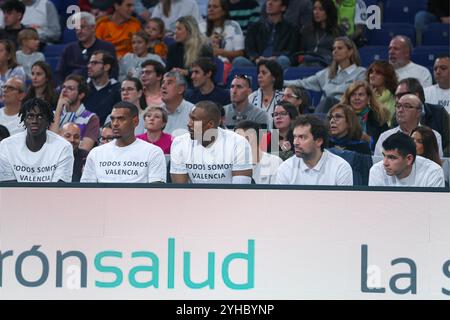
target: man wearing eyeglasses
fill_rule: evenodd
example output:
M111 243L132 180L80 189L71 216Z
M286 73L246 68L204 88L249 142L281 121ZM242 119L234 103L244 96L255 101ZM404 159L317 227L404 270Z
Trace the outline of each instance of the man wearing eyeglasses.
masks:
M396 103L404 94L413 94L419 98L423 105L423 110L420 121L422 125L425 125L438 132L442 138L442 147L444 151L444 155L449 158L450 154L450 116L443 106L426 103L424 90L418 79L414 78L407 78L399 81L395 94ZM395 116L392 121L392 126L397 126Z
M418 126L420 126L421 113L423 112L423 104L417 96L413 94L405 94L400 98L396 104L396 111L395 115L398 126L392 129L386 131L381 134L379 138L375 147L374 154L376 156L382 156L382 146L384 141L390 136L395 133L400 131L409 136L414 129ZM437 139L440 157L443 157L442 140L441 135L437 131L433 130L434 134L435 134Z
M94 52L89 60L88 67L88 83L89 91L85 100L86 105L88 110L98 115L100 121L100 125L103 125L107 117L111 112L113 106L121 100L120 91L120 84L112 75L112 71L117 64L116 58L106 51L100 50Z
M1 88L3 95L4 103L4 107L0 109L0 124L6 127L9 131L11 135L16 134L25 130L25 128L21 122L19 115L21 104L25 96L25 85L21 79L17 78L9 78L6 82Z
M260 108L258 108L249 102L248 97L252 92L251 79L245 75L236 75L234 79L232 80L230 90L230 96L231 104L224 106L225 114L225 118L224 125L229 128L234 128L237 123L244 120L253 121L260 125L264 129L268 128L269 122L268 117L266 112Z
M79 75L69 75L65 80L61 88L61 93L56 107L54 120L49 129L58 134L60 129L65 123L72 122L76 123L80 127L81 133L81 143L80 148L89 151L94 147L97 142L99 127L99 118L95 113L88 111L86 107L83 103L88 91L87 85L83 77Z
M1 141L0 146L0 181L35 182L71 182L74 161L73 150L71 144L57 134L48 130L49 126L53 121L53 113L49 103L39 98L33 98L25 102L22 106L19 114L21 122L25 124L26 131L14 135Z

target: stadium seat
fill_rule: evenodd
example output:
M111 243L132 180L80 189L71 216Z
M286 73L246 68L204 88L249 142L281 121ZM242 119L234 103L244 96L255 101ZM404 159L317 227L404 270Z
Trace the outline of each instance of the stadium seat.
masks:
M216 65L216 73L214 79L214 83L218 85L223 85L224 79L224 64L222 60L216 57L213 58L215 59L213 59Z
M384 10L383 21L386 22L407 23L414 24L414 19L416 13L422 10L427 10L427 5L426 1L414 0L415 1L407 0L387 0L385 4Z
M449 33L449 25L440 23L433 23L427 26L429 27L422 34L422 45L432 45L445 46L443 45L450 46Z
M388 58L388 46L366 46L359 49L359 53L361 61L361 65L364 67L368 67L373 61L378 60L387 60Z
M306 78L317 73L319 71L323 69L324 68L318 67L288 67L284 72L284 80L290 80L301 79Z
M77 41L76 33L75 30L71 29L69 29L65 28L63 32L62 38L62 42L65 44L72 42Z
M373 46L388 46L393 36L398 35L403 35L408 36L411 40L414 46L416 42L416 38L414 26L412 24L404 23L384 23L381 25L381 29L377 29L367 30L366 34L368 41L368 45Z
M428 67L432 67L436 58L441 55L449 54L449 46L419 46L414 49L411 58L412 61L418 64Z
M310 104L315 107L319 104L320 101L322 96L322 92L320 91L318 91L306 90L309 95L310 100ZM326 117L326 114L325 115Z
M58 44L52 45L48 44L50 45L46 45L43 51L43 53L46 58L49 57L59 57L61 54L65 46L64 44Z
M46 57L46 61L50 66L53 73L56 73L56 70L59 59L59 57Z
M251 80L252 86L252 90L254 91L258 88L257 73L257 68L255 67L239 67L235 68L232 68L228 76L227 84L227 88L230 88L232 80L234 79L235 75L238 75L243 74L249 76Z

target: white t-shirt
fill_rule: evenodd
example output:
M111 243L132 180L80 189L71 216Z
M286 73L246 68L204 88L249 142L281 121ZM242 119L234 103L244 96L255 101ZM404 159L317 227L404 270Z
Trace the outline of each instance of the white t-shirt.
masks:
M371 167L369 177L369 186L381 186L426 187L445 187L445 181L443 169L436 163L426 158L417 155L410 174L407 178L400 179L396 176L389 176L387 175L383 165L383 161L378 162Z
M252 169L252 155L250 145L246 139L234 132L218 128L217 140L206 148L196 140L192 140L189 133L187 133L174 139L171 148L171 163L170 174L188 174L192 183L218 183L223 184L227 183L232 184L232 172Z
M439 105L444 107L449 114L450 112L450 88L448 89L441 89L437 84L432 86L431 86L424 89L425 97L425 102L430 104Z
M1 108L0 111L0 125L2 125L6 127L11 135L13 135L26 130L25 126L22 124L20 119L19 114L14 115L12 116L6 115L4 109L6 108Z
M5 139L0 142L0 181L4 181L15 180L19 182L57 182L61 180L65 182L71 182L74 160L72 145L63 138L51 131L47 131L47 140L39 151L35 152L30 151L26 145L26 140L27 132L25 131Z
M119 183L141 183L166 182L166 174L167 174L165 158L161 148L155 146L140 139L136 139L132 144L124 147L118 147L115 140L92 149L88 155L80 182Z
M406 65L405 66L398 69L396 69L397 76L399 81L408 78L415 78L419 81L423 88L424 88L428 87L432 85L432 77L430 71L425 67L417 64L411 61Z
M280 166L277 172L277 177L276 184L302 185L333 185L344 186L346 185L353 186L353 174L350 165L342 158L333 154L327 150L324 150L321 158L314 168L309 168L305 163L303 159L296 156L295 155L283 162Z
M262 157L259 163L255 165L253 169L253 173L252 177L256 184L275 184L276 180L277 171L279 167L283 161L280 157L264 152L263 153Z
M163 12L162 3L157 4L154 9L152 14L152 18L160 18L164 21L166 31L175 32L175 25L178 18L185 16L193 16L199 25L202 21L199 8L195 0L172 0L171 5L169 17L166 17Z
M400 126L395 127L395 128L388 130L384 132L380 135L375 147L374 152L374 156L383 156L382 151L383 150L382 145L383 143L387 138L393 134L399 132L397 131L402 131L400 127ZM432 130L436 137L438 146L438 151L441 158L443 157L442 138L439 132L438 132L433 129Z

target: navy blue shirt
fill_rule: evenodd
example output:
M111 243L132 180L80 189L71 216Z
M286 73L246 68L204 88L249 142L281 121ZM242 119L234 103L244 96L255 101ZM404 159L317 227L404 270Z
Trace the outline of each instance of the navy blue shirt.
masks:
M197 102L205 100L209 100L217 103L221 105L222 106L224 106L231 103L229 90L225 89L215 86L213 90L208 94L204 95L201 94L200 90L196 89L190 90L186 93L186 95L185 99L190 102L194 104L198 103Z

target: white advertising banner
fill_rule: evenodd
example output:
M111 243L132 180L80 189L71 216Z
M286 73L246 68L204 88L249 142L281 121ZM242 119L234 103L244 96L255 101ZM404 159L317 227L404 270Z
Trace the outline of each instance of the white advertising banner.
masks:
M64 188L1 187L0 192L0 299L302 299L450 299L450 193L326 190L147 188Z

